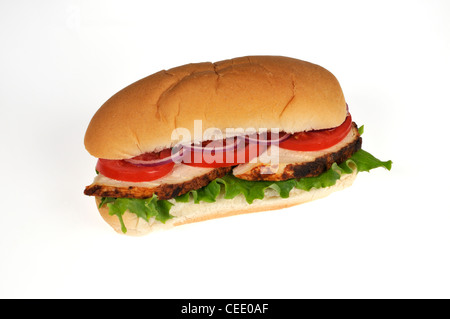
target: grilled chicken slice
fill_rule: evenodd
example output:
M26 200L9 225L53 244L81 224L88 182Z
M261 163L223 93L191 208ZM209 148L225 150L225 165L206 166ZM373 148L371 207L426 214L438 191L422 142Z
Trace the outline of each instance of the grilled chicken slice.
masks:
M161 199L170 199L186 193L191 190L195 190L207 185L214 179L222 177L231 171L231 167L211 168L204 168L196 167L180 164L176 164L171 173L155 181L134 183L132 182L124 182L111 179L101 174L97 175L93 183L85 188L84 194L93 196L106 197L146 198L152 197L154 193Z
M356 124L352 122L352 127L348 135L339 143L329 148L318 151L295 151L277 148L279 157L278 164L262 163L248 163L239 165L233 169L233 175L241 179L256 181L278 181L299 178L317 176L329 169L334 162L341 163L348 159L357 151L361 148L362 140L358 132ZM271 152L270 147L266 152Z

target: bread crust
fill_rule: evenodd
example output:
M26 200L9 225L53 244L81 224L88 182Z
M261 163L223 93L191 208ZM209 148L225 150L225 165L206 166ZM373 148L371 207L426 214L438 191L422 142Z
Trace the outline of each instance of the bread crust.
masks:
M223 61L189 64L155 73L128 86L109 98L92 118L85 135L85 145L90 154L98 158L117 159L124 159L174 146L179 141L171 139L173 131L178 128L186 128L194 138L194 120L202 120L202 134L209 128L217 128L224 132L228 128L275 128L289 133L335 127L344 122L347 113L345 99L338 81L330 72L318 65L292 58L277 56L247 56Z
M276 210L301 204L325 197L332 193L346 188L351 186L357 175L357 171L356 170L351 174L343 175L333 186L317 189L314 188L309 191L305 191L294 188L291 192L289 198L282 198L272 190L268 190L264 199L260 200L255 200L252 204L248 204L243 196L239 195L232 199L225 199L220 196L215 203L204 203L196 204L192 202L184 203L176 203L172 208L170 212L175 217L169 220L164 224L160 222L152 220L148 222L127 211L123 216L123 221L127 228L126 235L135 236L145 235L151 232L168 229L177 226L219 218L243 214L272 210ZM99 208L100 216L117 232L122 234L120 222L117 216L111 216L108 212L108 207L105 205ZM101 197L96 197L97 208L101 202Z

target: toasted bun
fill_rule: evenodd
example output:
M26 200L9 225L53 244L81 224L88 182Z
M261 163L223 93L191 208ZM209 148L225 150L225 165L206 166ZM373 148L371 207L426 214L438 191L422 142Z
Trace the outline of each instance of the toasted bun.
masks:
M171 208L170 214L176 217L169 220L164 224L160 222L152 220L147 222L135 214L126 211L123 217L124 223L127 228L127 235L136 236L145 235L151 232L168 229L176 226L218 218L254 212L280 209L308 202L317 199L325 197L334 192L351 186L356 177L357 173L355 169L352 174L344 175L338 180L334 186L306 191L300 190L294 188L291 192L289 198L281 198L274 190L268 189L263 200L255 200L252 204L248 204L243 196L239 195L232 199L219 198L215 203L204 203L196 204L192 202L184 203L177 203ZM121 227L119 220L116 215L110 216L106 205L98 209L104 220L117 232L122 234ZM97 208L100 203L100 198L96 197Z
M275 128L289 133L336 127L343 123L347 113L345 100L340 86L336 78L327 70L317 65L292 58L277 56L251 56L211 63L203 63L189 64L156 73L138 81L123 89L106 101L93 117L88 127L85 137L85 145L90 154L98 158L123 159L173 146L180 141L172 138L173 129L186 128L194 138L194 120L202 120L202 135L207 128L217 128L224 132L226 128Z

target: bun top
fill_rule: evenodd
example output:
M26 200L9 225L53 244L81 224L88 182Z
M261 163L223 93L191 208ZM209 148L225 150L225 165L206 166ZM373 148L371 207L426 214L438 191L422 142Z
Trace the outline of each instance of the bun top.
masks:
M97 158L124 159L174 146L179 141L172 138L173 129L188 131L194 137L194 120L201 120L202 136L207 128L219 128L224 134L227 128L277 129L290 133L336 127L343 123L347 115L346 104L342 90L336 78L328 71L320 66L300 60L278 56L248 56L212 63L208 62L189 64L158 72L140 80L126 87L108 99L94 115L87 129L85 137L85 146L89 153Z

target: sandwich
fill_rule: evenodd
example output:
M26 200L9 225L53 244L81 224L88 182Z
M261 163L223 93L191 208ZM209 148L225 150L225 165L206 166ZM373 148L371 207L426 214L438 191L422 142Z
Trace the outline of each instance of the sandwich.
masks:
M84 194L95 197L96 205L103 219L119 234L140 235L189 223L245 213L276 210L321 198L351 185L357 174L379 167L391 170L392 161L382 161L361 149L363 126L358 126L353 120L339 83L333 74L321 66L293 58L278 56L247 56L211 63L193 63L158 72L129 85L108 99L98 110L89 123L84 141L87 151L97 159L95 179L84 189Z

